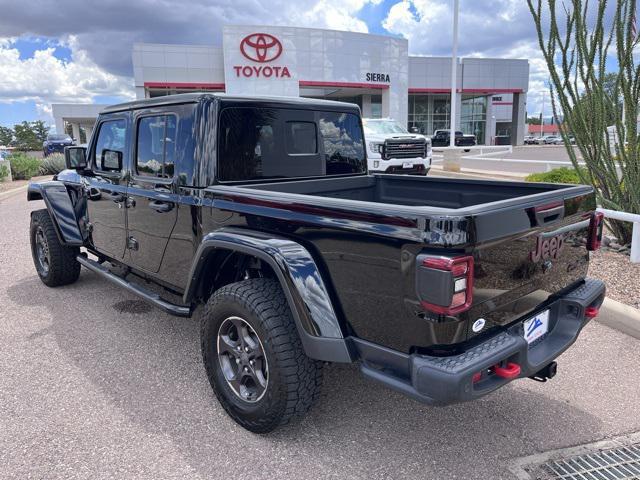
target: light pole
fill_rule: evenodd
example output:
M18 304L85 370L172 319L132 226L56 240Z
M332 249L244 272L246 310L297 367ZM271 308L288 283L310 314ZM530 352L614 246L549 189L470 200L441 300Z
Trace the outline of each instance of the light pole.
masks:
M542 139L543 135L544 115L545 92L545 90L543 90L542 103L541 109L540 124L540 136Z
M456 112L457 98L457 58L458 36L458 22L459 0L454 0L453 31L453 42L451 68L451 89L450 122L450 147L455 147Z

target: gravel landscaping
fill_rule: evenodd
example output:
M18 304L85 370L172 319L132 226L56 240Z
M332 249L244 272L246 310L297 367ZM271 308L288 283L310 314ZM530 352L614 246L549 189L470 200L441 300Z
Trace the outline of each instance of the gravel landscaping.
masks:
M599 250L591 255L589 272L589 276L599 279L605 282L607 289L607 296L615 300L640 309L640 264L632 264L628 255L603 250Z

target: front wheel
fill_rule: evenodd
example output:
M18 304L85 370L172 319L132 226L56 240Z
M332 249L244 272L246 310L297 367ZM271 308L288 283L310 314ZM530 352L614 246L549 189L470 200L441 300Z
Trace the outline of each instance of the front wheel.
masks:
M38 274L43 283L50 287L55 287L73 283L79 278L81 265L75 258L79 253L79 247L69 247L62 244L58 237L52 220L47 210L43 209L34 212L31 217L30 240L33 260Z
M219 401L228 414L241 426L255 433L267 433L308 411L319 394L322 377L322 363L311 359L305 355L288 303L278 282L267 278L257 278L242 281L225 286L215 292L207 302L201 322L201 345L203 360L208 378Z

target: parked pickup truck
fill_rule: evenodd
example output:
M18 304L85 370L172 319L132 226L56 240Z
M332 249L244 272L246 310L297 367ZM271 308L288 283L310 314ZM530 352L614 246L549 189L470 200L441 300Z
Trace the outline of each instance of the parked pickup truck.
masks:
M384 118L380 119L363 119L365 139L368 149L367 153L369 173L388 173L405 174L426 175L431 167L432 156L431 141L424 136L416 133L410 133L401 125L393 119Z
M436 130L431 138L433 148L434 147L446 147L450 146L450 130ZM460 131L456 131L455 134L455 141L454 139L455 146L476 146L476 139L474 135L467 135Z
M585 324L597 314L606 290L602 282L586 278L590 251L600 247L602 216L595 212L595 197L591 187L546 184L367 174L366 150L358 106L343 103L299 98L254 97L193 93L137 101L109 107L100 114L88 146L65 149L67 168L51 181L29 184L28 200L43 200L46 208L32 212L30 238L36 272L47 287L63 286L79 279L81 266L174 315L188 317L199 311L202 358L206 373L222 406L237 423L254 432L268 432L308 410L319 395L324 362L358 362L362 375L427 404L442 405L477 399L519 378L547 379L555 375L555 359L574 342Z

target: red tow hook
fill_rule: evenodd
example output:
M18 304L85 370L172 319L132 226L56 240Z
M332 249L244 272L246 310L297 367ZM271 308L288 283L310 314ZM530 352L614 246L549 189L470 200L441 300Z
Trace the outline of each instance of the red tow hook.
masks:
M590 318L591 319L595 318L599 313L599 308L594 306L590 306L585 309L585 313L584 314L586 318Z
M516 378L520 375L521 371L521 367L517 364L512 362L508 362L504 368L499 364L493 366L493 372L499 377L506 379L512 379Z

